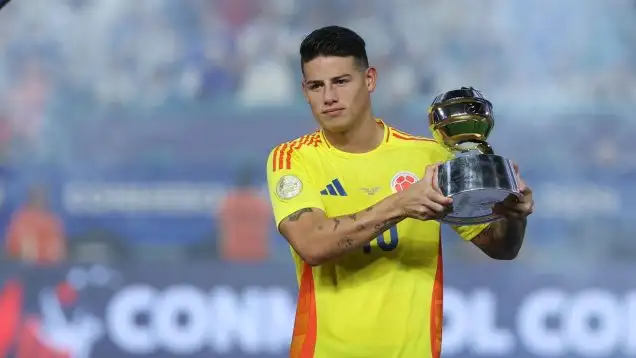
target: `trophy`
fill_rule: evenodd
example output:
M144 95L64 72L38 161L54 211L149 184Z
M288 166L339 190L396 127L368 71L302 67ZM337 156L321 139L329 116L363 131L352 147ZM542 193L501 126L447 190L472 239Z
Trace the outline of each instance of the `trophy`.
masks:
M452 211L440 221L454 225L471 225L491 222L501 219L499 215L493 213L492 209L495 204L502 201L510 195L521 196L513 166L510 160L494 154L492 148L486 141L494 126L492 104L478 91L470 87L463 87L459 89L446 92L437 96L429 109L429 125L435 139L453 153L454 158L442 164L438 171L438 184L442 194L453 199Z

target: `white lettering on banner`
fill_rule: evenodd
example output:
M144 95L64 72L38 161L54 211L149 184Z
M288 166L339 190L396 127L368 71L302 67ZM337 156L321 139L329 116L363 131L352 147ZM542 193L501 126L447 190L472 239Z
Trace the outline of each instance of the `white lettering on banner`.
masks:
M533 353L542 356L550 356L574 353L584 357L602 357L617 353L618 349L623 345L623 351L628 350L626 337L627 329L627 322L623 319L626 306L612 293L602 290L587 290L571 295L559 290L549 290L545 289L534 293L525 300L519 311L518 331L528 350ZM551 317L559 321L559 328L547 328L547 319Z
M571 292L555 288L539 289L514 302L502 302L492 290L481 288L467 293L448 286L445 290L444 310L445 318L443 346L444 355L450 357L470 352L475 357L503 357L525 352L541 357L572 355L579 357L602 357L615 355L636 356L636 290L622 296L607 290L595 289ZM208 350L214 355L241 353L257 356L268 354L284 354L289 348L295 308L293 292L279 287L248 287L240 291L230 287L216 287L207 292L191 285L175 285L161 290L145 285L130 285L118 292L107 305L105 320L107 332L113 344L129 354L145 355L161 352L184 356ZM513 310L501 312L502 306ZM140 320L140 316L146 316L145 322Z
M452 288L446 288L444 307L445 319L443 349L446 356L455 356L467 351L482 357L500 357L513 355L518 351L525 351L539 357L563 356L568 354L583 357L604 357L619 354L630 356L636 355L636 292L632 292L622 297L609 291L601 289L593 289L570 293L560 289L541 289L527 295L519 304L512 328L516 329L516 338L510 331L495 324L499 315L495 296L492 291L480 289L468 294Z
M126 351L141 354L149 354L155 350L156 340L151 330L136 323L135 319L138 314L145 312L149 313L154 304L154 299L158 296L158 292L152 287L144 285L130 286L118 292L109 303L106 308L105 317L106 328L113 343Z
M164 347L169 347L174 354L191 354L201 350L204 345L207 335L209 319L215 316L209 316L207 308L208 301L204 292L192 286L172 286L160 295L156 302L152 317L157 337ZM183 315L184 323L179 324L179 315Z
M546 327L548 318L557 318L563 309L566 298L563 291L556 289L544 289L531 294L521 305L521 307L517 313L517 331L520 339L524 342L529 352L539 356L554 356L563 354L566 350L565 344L559 335L558 329Z
M64 208L70 213L78 215L102 215L106 213L143 213L181 215L197 215L201 214L210 215L227 193L227 187L218 183L172 182L123 183L95 182L70 182L63 187L62 200Z
M623 309L616 296L608 292L599 290L589 290L580 293L571 299L569 306L565 311L564 320L564 326L568 328L563 331L564 338L575 353L585 357L606 357L612 354L620 344L621 334L625 330L621 325L620 319ZM595 319L597 327L592 327L592 323Z
M227 353L237 346L245 353L257 353L261 351L274 354L287 350L290 343L295 304L287 291L275 288L269 289L251 287L244 290L242 298L237 297L236 291L228 287L219 287L214 290L213 299L212 316L217 318L213 324L211 332L211 343L217 353ZM268 301L262 298L268 296Z
M295 305L290 292L280 288L266 288L250 287L240 293L229 287L218 287L211 290L209 294L191 285L175 285L161 291L142 285L129 286L118 292L108 305L106 311L106 321L108 332L114 344L124 351L134 354L147 354L162 351L174 354L185 355L201 351L207 347L214 353L221 354L239 350L247 354L282 353L289 349L295 309ZM146 314L148 318L147 324L141 324L135 320L141 314Z
M494 356L503 355L515 350L514 336L509 330L497 327L496 321L497 317L496 310L497 304L495 295L487 290L481 289L467 295L455 289L446 288L444 292L444 310L445 320L443 341L443 350L446 355L458 354L467 347L476 354L487 356Z
M465 347L466 343L470 341L470 334L467 333L470 327L469 320L469 306L466 301L462 292L451 287L444 288L444 298L443 302L444 314L443 337L442 342L442 350L446 356L452 356L461 353Z
M636 292L626 295L626 312L625 310L626 324L625 330L626 346L624 352L627 355L632 356L636 356Z
M489 356L494 356L504 354L507 352L514 350L515 344L513 334L507 329L497 327L497 300L495 295L487 290L476 290L473 294L472 300L474 305L474 314L472 318L478 324L474 327L473 336L475 340L474 351L482 355Z

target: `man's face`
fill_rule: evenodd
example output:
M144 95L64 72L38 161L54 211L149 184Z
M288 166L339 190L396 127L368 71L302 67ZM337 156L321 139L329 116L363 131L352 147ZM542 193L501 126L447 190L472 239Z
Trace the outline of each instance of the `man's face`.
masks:
M375 68L361 69L353 57L342 57L330 56L328 57L318 57L304 64L304 74L303 89L304 95L321 127L328 131L335 132L345 131L358 121L362 119L365 114L370 113L370 94L375 88L377 74Z

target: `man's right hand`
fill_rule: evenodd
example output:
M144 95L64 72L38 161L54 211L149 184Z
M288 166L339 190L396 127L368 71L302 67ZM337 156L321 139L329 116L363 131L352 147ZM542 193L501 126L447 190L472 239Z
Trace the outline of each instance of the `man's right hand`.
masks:
M452 199L443 195L438 186L438 170L440 163L435 163L426 168L423 179L413 184L403 191L397 194L399 198L398 202L405 216L416 219L423 220L433 220L442 218L448 213L452 207Z

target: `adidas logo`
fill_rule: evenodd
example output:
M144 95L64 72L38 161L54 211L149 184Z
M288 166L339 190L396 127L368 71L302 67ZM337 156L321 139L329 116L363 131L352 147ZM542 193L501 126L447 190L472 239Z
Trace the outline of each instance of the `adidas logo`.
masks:
M323 189L320 193L321 195L328 196L347 196L347 194L342 185L338 179L334 179L331 183L326 186L326 189Z

